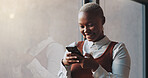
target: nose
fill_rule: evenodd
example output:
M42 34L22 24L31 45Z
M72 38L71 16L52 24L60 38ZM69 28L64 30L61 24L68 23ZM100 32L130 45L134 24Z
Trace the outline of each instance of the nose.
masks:
M87 26L85 26L84 29L84 33L87 33L89 31L89 27Z

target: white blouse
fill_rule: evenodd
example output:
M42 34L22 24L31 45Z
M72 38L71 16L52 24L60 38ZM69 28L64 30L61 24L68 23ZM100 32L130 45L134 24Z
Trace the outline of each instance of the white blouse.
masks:
M131 62L129 54L124 44L125 43L120 43L122 42L118 43L114 46L113 51L113 57L112 70L112 74L111 72L107 72L100 64L98 68L94 73L93 71L93 77L96 78L128 78L129 76L130 68L130 64ZM93 42L86 40L85 41L83 47L83 56L86 52L87 53L93 54L91 55L95 58L97 58L103 54L107 48L111 41L109 40L107 36L106 35L103 39L97 42ZM70 70L71 66L66 66L64 67L61 63L61 67L59 72L58 75L59 78L71 78L71 72ZM78 43L75 42L69 45L70 46L74 46ZM64 59L66 55L66 53L69 51L66 51L65 54Z

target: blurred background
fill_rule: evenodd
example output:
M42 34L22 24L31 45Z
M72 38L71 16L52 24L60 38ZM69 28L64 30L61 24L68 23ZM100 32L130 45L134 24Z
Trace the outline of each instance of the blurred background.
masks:
M82 36L79 31L77 20L77 16L79 9L83 4L85 0L0 0L0 70L0 77L3 78L57 78L57 74L59 69L60 62L64 54L65 46L75 41L82 40ZM131 57L131 65L130 78L145 78L144 74L145 69L144 64L145 64L144 59L145 55L145 5L129 0L100 0L99 3L103 9L105 14L106 20L104 27L105 34L112 40L115 40L120 42L124 42L128 50ZM98 1L96 0L90 0L93 1Z

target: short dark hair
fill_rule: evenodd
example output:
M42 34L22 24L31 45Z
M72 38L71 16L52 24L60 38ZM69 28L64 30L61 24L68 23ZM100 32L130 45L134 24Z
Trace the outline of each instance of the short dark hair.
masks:
M79 11L80 12L85 12L89 14L90 12L90 14L94 14L100 18L102 19L102 24L106 23L105 22L105 17L102 9L99 5L99 4L92 2L91 3L87 3L82 6Z
M99 5L99 4L92 2L91 3L87 3L82 6L79 11L80 12L93 13L94 13L98 16L102 18L104 18L104 14L102 9Z

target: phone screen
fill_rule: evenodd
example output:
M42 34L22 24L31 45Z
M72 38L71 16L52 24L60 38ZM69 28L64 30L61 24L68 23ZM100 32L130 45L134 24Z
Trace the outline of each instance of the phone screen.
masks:
M83 57L84 57L81 53L77 48L76 46L74 47L66 47L66 49L70 52L75 53Z

